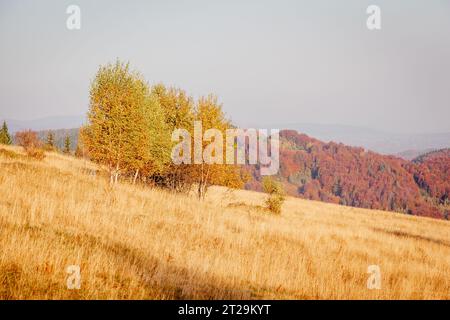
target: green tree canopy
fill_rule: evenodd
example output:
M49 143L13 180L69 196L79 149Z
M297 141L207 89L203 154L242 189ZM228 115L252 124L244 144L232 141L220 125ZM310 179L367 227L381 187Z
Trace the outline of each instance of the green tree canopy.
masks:
M1 129L0 130L0 144L3 144L8 145L12 144L12 140L10 135L8 131L8 127L7 126L6 121L4 121Z
M51 131L49 131L47 135L47 139L46 144L48 147L53 148L55 147L55 136L53 132Z
M65 154L69 154L71 150L71 143L70 136L67 135L64 140L64 147L63 151Z

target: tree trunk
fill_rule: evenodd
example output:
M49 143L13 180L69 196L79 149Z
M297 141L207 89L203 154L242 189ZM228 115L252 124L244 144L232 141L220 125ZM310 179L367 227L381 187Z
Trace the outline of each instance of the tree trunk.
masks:
M118 162L115 169L114 180L114 184L117 184L118 180L118 178L120 170L119 164Z
M202 198L202 182L200 181L198 185L198 199L201 200Z
M206 192L208 187L208 183L210 171L210 169L209 165L206 169L206 173L205 171L203 163L202 162L201 168L201 172L200 179L198 187L198 196L199 200L204 200L206 195Z
M114 174L112 170L110 170L110 185L112 186L114 182Z
M207 166L206 172L202 178L202 199L205 199L208 186L209 176L210 172L210 168L211 167Z
M133 181L133 185L136 184L136 181L138 177L139 171L139 169L137 169L134 176Z

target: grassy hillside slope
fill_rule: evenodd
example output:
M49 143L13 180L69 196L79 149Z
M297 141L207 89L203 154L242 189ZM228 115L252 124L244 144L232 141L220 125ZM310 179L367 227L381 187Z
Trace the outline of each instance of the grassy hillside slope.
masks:
M261 208L265 199L263 194L247 191L228 191L222 188L212 188L204 202L199 202L196 198L122 183L112 189L101 174L92 175L96 166L85 161L49 152L42 163L26 158L20 148L0 146L0 299L167 299L184 298L307 299L450 298L450 222L373 210L360 209L288 197L281 216L273 216ZM380 265L383 287L379 290L369 290L366 285L368 265ZM66 286L67 277L66 268L70 265L79 265L81 269L81 290L69 290Z

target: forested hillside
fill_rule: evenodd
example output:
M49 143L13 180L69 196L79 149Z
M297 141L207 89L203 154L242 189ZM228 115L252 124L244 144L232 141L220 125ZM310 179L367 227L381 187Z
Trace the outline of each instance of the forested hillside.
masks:
M450 156L448 150L430 154L414 162L407 161L393 156L384 156L361 148L348 146L331 142L325 143L290 130L281 132L281 146L279 178L283 181L288 194L308 199L323 201L358 207L396 211L409 214L439 218L447 217L449 188ZM249 189L260 190L261 177L251 168L254 179L245 185Z
M444 211L445 216L448 220L448 214L450 206L449 193L450 195L450 149L442 149L422 155L413 160L411 164L408 164L409 171L413 176L415 181L421 189L425 197L426 197L436 205L441 207Z

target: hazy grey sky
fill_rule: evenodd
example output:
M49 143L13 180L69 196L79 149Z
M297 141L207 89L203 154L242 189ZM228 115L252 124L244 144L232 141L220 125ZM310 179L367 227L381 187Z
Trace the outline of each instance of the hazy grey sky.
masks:
M62 0L44 1L0 0L0 117L24 120L48 116L86 114L88 103L89 85L99 66L117 58L130 61L132 67L140 71L150 83L162 82L183 88L195 96L211 93L217 94L228 115L237 123L283 123L304 122L360 125L395 132L427 132L450 131L450 0L389 0L232 1L155 1L100 1ZM379 32L366 29L366 9L371 3L381 7L382 28ZM66 9L71 3L81 7L81 30L70 31L66 27Z

